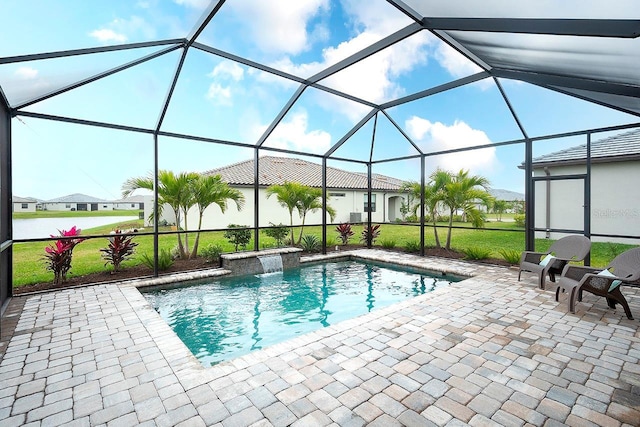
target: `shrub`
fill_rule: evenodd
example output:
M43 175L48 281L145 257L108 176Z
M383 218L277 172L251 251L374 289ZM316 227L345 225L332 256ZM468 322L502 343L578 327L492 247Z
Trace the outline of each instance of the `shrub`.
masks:
M168 270L174 263L174 259L171 254L171 252L163 248L158 254L158 270L163 271ZM141 255L141 259L144 264L151 269L154 269L154 260L153 256L146 253Z
M316 236L312 235L304 235L301 240L301 244L302 248L305 252L318 252L320 248L320 242L318 238Z
M491 254L491 251L487 249L478 247L469 247L461 250L465 255L465 259L472 260L481 260L489 258Z
M71 268L72 253L75 246L84 240L80 238L71 238L79 235L81 231L74 226L69 230L59 230L59 236L55 236L51 235L51 237L65 237L65 239L59 239L56 242L45 247L45 251L44 260L47 262L46 269L54 273L54 285L61 285L67 278L67 274Z
M525 215L514 215L514 221L517 227L525 227Z
M243 225L229 224L228 229L224 232L224 236L231 244L235 245L235 252L237 252L240 246L244 250L251 239L251 229L246 228Z
M387 249L391 249L395 248L396 244L396 241L392 239L382 239L380 243L383 248Z
M276 242L277 247L283 246L283 243L289 232L289 228L281 223L277 225L270 223L272 227L264 230L265 235L274 239Z
M521 252L516 250L510 249L500 249L499 252L502 257L508 262L511 264L516 265L514 264L519 264L521 256Z
M200 255L205 258L206 262L210 263L219 261L220 255L222 252L222 246L215 244L211 244L199 250Z
M327 236L326 242L326 246L329 247L335 246L337 243L337 242L336 238L331 236Z
M380 225L375 225L370 227L366 226L363 230L361 236L361 242L368 246L369 244L373 245L380 234Z
M420 241L416 240L409 240L411 241L407 241L405 245L405 249L407 252L414 253L420 252L421 248L420 245Z
M415 214L411 214L413 215L408 215L406 218L406 222L411 223L418 223L419 221L419 219L417 215Z
M112 232L113 236L108 238L109 242L108 247L99 249L102 253L102 257L106 260L105 266L112 263L114 272L118 272L123 261L130 259L134 252L135 248L139 244L132 241L134 236L130 235L123 235L121 230L117 229Z
M336 227L336 231L337 231L342 242L342 245L347 245L349 240L354 234L353 230L352 232L351 224L347 223L343 223L337 226Z

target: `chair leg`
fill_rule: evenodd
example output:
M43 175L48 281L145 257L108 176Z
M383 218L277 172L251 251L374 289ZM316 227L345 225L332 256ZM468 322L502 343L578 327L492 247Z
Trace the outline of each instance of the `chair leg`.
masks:
M619 287L609 294L612 296L611 300L614 300L621 304L624 309L625 313L628 318L628 319L633 320L633 317L630 310L628 303L626 299L620 290L620 288ZM613 302L613 307L611 308L615 308L615 302Z
M569 310L571 313L575 313L575 308L577 296L578 296L579 292L576 288L572 288L568 297L569 306Z
M558 302L559 300L559 294L561 290L564 292L564 290L559 284L556 289L555 296L555 301Z
M518 279L519 282L521 280L521 276L522 270L519 270Z

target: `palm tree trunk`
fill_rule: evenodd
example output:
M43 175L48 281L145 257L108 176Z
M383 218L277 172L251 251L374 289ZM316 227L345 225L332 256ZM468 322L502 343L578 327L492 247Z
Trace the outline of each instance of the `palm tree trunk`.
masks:
M436 248L441 248L441 244L439 238L439 237L436 225L437 221L436 220L436 216L434 215L432 215L434 229L434 233Z
M302 220L301 228L299 237L297 242L298 246L301 242L302 237L303 233L303 230L305 222L306 215L307 214L303 215Z
M447 250L450 249L450 245L452 230L452 226L453 220L454 210L451 210L450 213L449 220L449 224L447 236L446 245L445 247Z
M189 250L188 233L187 216L187 212L188 211L184 210L184 216L185 228L184 226L185 232L185 243L184 258L189 258Z
M294 246L295 244L295 239L293 225L293 215L291 210L290 212L290 227L291 241L291 245Z
M200 212L199 220L198 225L198 230L196 234L193 251L191 253L189 257L193 259L197 257L197 253L198 249L200 234L201 226L202 222L203 212Z
M176 230L178 231L177 235L178 243L179 257L183 259L185 255L184 248L182 241L181 235L179 232L180 217L179 208L178 210L174 210L174 212L176 223Z

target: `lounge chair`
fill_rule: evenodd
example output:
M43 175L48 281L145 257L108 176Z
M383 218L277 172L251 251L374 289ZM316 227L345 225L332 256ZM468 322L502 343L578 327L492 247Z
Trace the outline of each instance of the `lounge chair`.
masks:
M555 275L561 273L566 264L570 261L582 261L590 251L591 245L590 239L584 236L576 235L571 235L559 239L553 243L547 252L542 252L524 251L521 256L518 279L519 282L523 271L534 273L538 275L538 284L540 289L545 289L547 274L552 282L555 282Z
M626 251L616 257L603 269L572 265L566 265L558 282L556 293L556 301L558 301L560 291L568 293L569 312L575 313L575 303L582 300L582 292L586 291L606 298L609 307L615 309L616 302L621 304L624 309L628 319L633 319L629 306L620 289L622 284L636 281L640 279L640 246Z

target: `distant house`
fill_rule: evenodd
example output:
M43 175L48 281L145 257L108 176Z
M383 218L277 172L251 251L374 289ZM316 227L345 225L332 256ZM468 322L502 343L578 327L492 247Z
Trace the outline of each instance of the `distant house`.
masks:
M145 206L145 201L148 200L148 196L138 195L134 195L129 197L117 200L112 201L113 205L113 209L118 210L144 210Z
M591 232L597 234L640 236L640 129L634 130L591 142L591 201L590 212ZM580 179L557 180L537 181L535 187L535 228L584 230L584 180ZM586 166L587 148L584 144L532 159L534 177L586 174ZM591 240L616 242L632 244L640 242L634 239L601 237L593 236ZM558 238L559 234L539 232L536 237Z
M36 212L38 201L32 198L24 198L16 196L13 196L12 200L13 204L13 212Z
M42 206L43 210L56 211L96 211L113 210L113 202L100 199L82 194L76 193L73 194L53 199L42 202Z
M328 204L336 210L337 216L334 221L356 223L365 222L370 214L373 222L392 222L401 217L400 208L405 196L400 190L403 180L377 174L372 175L372 183L371 210L367 205L367 174L352 172L327 166L327 191L330 197ZM259 222L262 227L280 223L289 224L288 211L279 205L275 196L267 198L265 189L272 184L283 184L287 181L300 183L311 187L322 188L322 165L304 160L284 157L266 156L259 159ZM206 175L220 175L224 181L244 194L246 202L242 211L237 211L234 203L230 203L227 211L223 215L217 205L210 206L204 213L202 228L225 228L231 223L250 226L254 225L254 160L248 160L205 172ZM307 214L306 224L318 224L322 222L321 212ZM195 228L198 220L197 209L189 212L187 224L189 229ZM176 222L170 209L163 209L163 218L170 223ZM145 218L149 218L153 206L149 202L145 207ZM301 224L298 214L294 211L294 224Z

